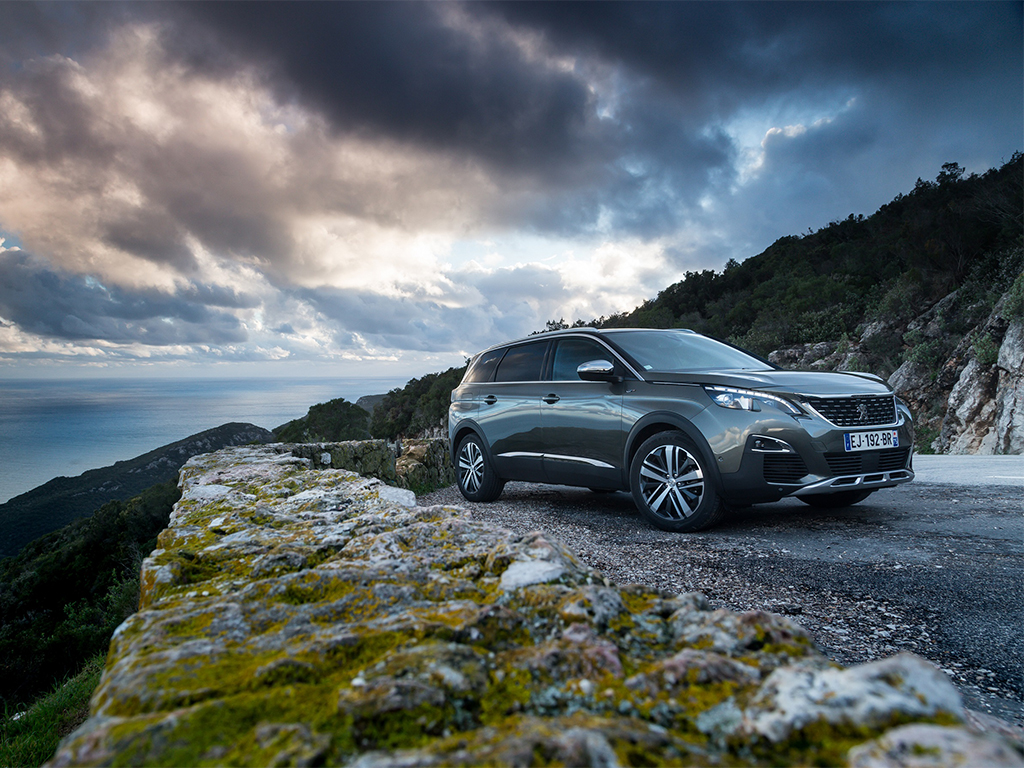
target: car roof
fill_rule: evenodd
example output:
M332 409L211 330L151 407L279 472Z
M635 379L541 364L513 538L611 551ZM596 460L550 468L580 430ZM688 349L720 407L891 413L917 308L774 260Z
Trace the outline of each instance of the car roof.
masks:
M596 328L589 326L578 327L538 332L525 337L511 340L489 346L478 354L505 347L528 342L538 341L572 335L588 335L598 337L624 332L647 331L671 333L685 333L699 335L695 331L685 328L639 328L635 327L621 328Z

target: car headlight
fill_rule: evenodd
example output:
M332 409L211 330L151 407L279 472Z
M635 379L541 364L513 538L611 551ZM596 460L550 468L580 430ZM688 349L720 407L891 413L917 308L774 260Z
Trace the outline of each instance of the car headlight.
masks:
M703 388L717 406L733 409L753 411L760 411L762 404L775 407L790 415L796 415L804 413L795 404L783 398L763 392L729 387L707 385Z

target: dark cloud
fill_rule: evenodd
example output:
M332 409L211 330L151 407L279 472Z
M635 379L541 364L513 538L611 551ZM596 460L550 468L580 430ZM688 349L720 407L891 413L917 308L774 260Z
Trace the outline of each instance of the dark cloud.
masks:
M57 51L71 58L76 58L96 45L98 39L102 39L112 27L137 14L138 10L127 3L89 2L2 2L0 6L0 83L13 72L18 70L26 60L50 55Z
M509 172L554 172L580 162L597 149L599 134L590 93L578 77L526 60L512 42L494 30L484 29L469 33L447 20L453 8L437 3L367 3L271 2L250 4L226 3L187 3L184 12L215 31L218 46L233 46L240 57L257 60L272 74L282 97L294 97L323 111L338 129L385 135L446 151L468 153Z
M992 76L1000 68L1019 74L1005 54L1016 49L1015 60L1020 60L1021 4L1010 2L883 3L871 2L772 2L640 2L618 3L559 2L545 3L508 2L483 4L481 11L498 13L514 24L527 26L545 36L554 48L586 53L622 63L633 72L652 77L676 94L682 95L699 115L713 110L721 116L738 106L806 88L827 89L861 84L865 79L888 79L903 73L960 79Z
M135 291L114 286L107 287L90 278L63 274L39 266L25 253L17 251L0 252L0 315L25 331L46 337L74 341L100 340L117 343L138 343L156 346L179 344L228 344L244 342L248 335L233 315L215 311L205 304L154 291Z
M126 252L138 255L155 262L173 264L180 272L191 272L196 266L194 258L184 242L185 232L179 223L155 207L151 208L132 208L112 216L102 224L102 238L106 243Z
M84 159L99 168L108 164L116 157L117 145L102 131L98 131L93 111L73 84L77 67L68 59L61 56L29 60L8 86L18 97L35 130L26 130L16 115L0 114L0 147L6 156L21 163L37 166L52 166L71 159L78 161Z

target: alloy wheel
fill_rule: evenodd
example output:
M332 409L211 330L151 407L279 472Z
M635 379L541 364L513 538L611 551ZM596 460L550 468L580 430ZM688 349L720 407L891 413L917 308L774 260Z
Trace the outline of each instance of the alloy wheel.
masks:
M658 516L675 520L682 520L694 514L702 501L705 489L705 478L700 465L686 449L678 445L666 444L657 447L644 458L640 471L640 492L649 509Z
M471 440L464 443L459 455L459 476L461 487L470 493L476 493L482 485L485 467L483 454L479 446Z

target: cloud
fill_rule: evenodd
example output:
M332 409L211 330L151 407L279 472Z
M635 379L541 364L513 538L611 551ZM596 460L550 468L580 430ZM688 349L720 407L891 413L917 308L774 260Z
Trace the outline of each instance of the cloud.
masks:
M236 318L228 312L218 312L206 304L152 291L133 291L114 286L105 286L92 278L58 273L36 263L25 253L18 251L0 252L0 315L27 332L43 337L65 340L99 340L121 344L139 343L156 346L183 344L227 344L244 342L247 335Z
M777 238L876 208L950 160L981 172L1020 149L1021 8L1013 3L266 3L0 4L0 228L25 250L0 249L0 348L12 360L76 354L94 359L319 360L451 359L542 327L548 319L588 319L631 309L692 269L721 268L727 259L753 255Z
M578 78L544 60L526 57L503 28L475 19L472 7L430 3L399 3L383 5L336 3L263 3L254 5L196 4L184 6L198 22L215 30L217 45L233 44L240 59L258 60L270 76L282 102L294 97L324 113L336 130L389 137L445 152L473 156L512 173L544 171L549 174L588 157L601 133L591 106L592 95Z

